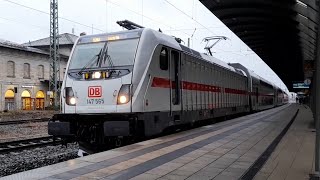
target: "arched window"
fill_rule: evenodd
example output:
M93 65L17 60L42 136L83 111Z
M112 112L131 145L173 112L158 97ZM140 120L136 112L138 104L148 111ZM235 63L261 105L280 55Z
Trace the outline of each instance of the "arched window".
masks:
M12 61L8 61L7 64L7 77L15 77L15 63Z
M5 99L13 99L15 95L14 91L10 89L6 91L5 94Z
M14 110L15 108L15 94L13 90L10 89L6 91L5 94L5 104L4 109L7 110Z
M39 79L43 79L44 77L44 66L43 65L39 65L38 68L38 77Z
M39 110L44 110L44 100L45 96L44 92L40 90L40 92L39 90L36 94L36 109Z
M31 96L30 92L28 90L24 90L21 94L21 97L24 98L30 98Z
M22 104L22 109L25 110L31 110L32 108L31 95L29 91L28 90L24 90L21 94Z
M30 64L26 63L24 63L24 78L30 78Z

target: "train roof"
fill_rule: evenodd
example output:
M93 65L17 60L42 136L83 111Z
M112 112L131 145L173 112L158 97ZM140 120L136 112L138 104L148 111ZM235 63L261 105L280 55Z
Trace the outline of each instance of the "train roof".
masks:
M203 53L199 53L199 52L185 46L180 44L180 46L184 52L191 54L204 60L210 63L217 65L221 67L242 75L245 76L247 75L242 71L231 66L227 63L218 59L218 58L213 57Z
M115 35L125 35L134 34L138 37L143 35L141 34L147 34L152 33L159 42L159 43L182 51L192 56L197 57L202 60L216 65L228 70L239 74L243 76L247 75L242 71L231 66L229 64L214 57L197 51L185 46L181 44L176 41L175 37L171 36L155 30L148 28L140 28L138 29L137 29L121 31L91 35L88 35L80 37L78 42L80 42L83 40L87 39L91 39L95 37L103 37Z
M155 35L157 39L165 45L167 45L174 48L182 51L189 55L197 57L201 59L206 62L218 65L219 66L230 71L237 73L243 76L246 76L243 72L229 65L225 62L218 59L212 56L209 56L203 53L199 53L199 52L183 45L178 43L175 39L175 37L165 34L162 33L158 31L152 30L154 29L145 28L142 30L146 31L150 31Z
M229 69L230 70L236 72L235 68L229 65L225 62L218 59L212 56L209 56L205 54L201 54L203 59L207 60L208 61L218 65L225 68L225 69Z
M135 32L140 36L142 32L146 29L148 28L139 28L141 29L126 30L111 32L107 33L103 33L90 35L80 36L79 39L91 37L91 38L93 37L97 37L109 35L127 34L133 33Z
M256 78L261 81L263 81L263 82L273 86L276 87L274 84L269 81L258 75L254 72L251 70L250 69L251 76Z

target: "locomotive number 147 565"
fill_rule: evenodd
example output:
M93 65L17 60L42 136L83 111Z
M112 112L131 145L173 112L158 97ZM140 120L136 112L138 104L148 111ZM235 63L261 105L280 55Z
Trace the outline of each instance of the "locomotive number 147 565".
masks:
M87 104L104 104L104 99L87 99Z

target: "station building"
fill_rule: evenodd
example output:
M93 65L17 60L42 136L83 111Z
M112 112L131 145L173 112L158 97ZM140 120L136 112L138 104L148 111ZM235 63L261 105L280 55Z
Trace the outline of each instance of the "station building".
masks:
M26 43L22 45L3 40L0 40L0 94L1 92L0 101L0 111L9 110L42 110L51 105L52 99L52 94L50 97L49 88L50 67L49 50L50 37ZM67 62L73 45L77 38L75 35L65 33L59 36L60 45L60 77L62 82L65 71Z

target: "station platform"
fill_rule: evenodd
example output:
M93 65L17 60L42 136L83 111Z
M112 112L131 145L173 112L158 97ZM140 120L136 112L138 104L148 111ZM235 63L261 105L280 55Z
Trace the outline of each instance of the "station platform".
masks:
M47 180L86 179L122 179L147 180L154 179L165 180L194 179L198 180L207 179L221 180L238 179L305 179L312 172L314 156L315 133L311 130L309 125L312 121L312 113L305 105L289 104L283 106L242 117L177 133L103 152L72 160L4 177L0 179L43 179Z

